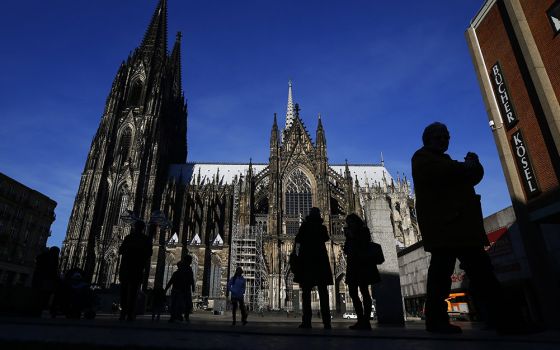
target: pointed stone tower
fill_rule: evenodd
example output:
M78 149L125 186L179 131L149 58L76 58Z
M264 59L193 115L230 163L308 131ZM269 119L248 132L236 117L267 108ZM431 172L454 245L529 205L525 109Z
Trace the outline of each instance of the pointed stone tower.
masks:
M105 286L117 282L119 257L118 248L122 240L129 232L129 228L121 219L121 215L128 209L138 217L147 221L152 212L159 209L166 183L169 164L186 162L186 122L187 110L181 85L180 41L181 36L179 32L171 56L167 51L167 0L160 0L141 43L120 66L109 94L99 127L93 139L84 169L63 245L62 266L64 270L74 267L82 267L93 281ZM150 226L148 233L153 239L155 228Z

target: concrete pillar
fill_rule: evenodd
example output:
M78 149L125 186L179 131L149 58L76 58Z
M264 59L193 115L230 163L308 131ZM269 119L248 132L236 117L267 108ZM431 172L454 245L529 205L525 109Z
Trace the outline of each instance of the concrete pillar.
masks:
M384 196L374 197L364 200L364 210L373 241L381 245L384 253L385 261L382 265L377 265L381 276L381 282L374 285L374 297L376 301L376 307L378 324L383 325L404 325L404 315L399 274L399 269L396 248L396 243L393 231L393 227L390 219L391 211L388 203Z

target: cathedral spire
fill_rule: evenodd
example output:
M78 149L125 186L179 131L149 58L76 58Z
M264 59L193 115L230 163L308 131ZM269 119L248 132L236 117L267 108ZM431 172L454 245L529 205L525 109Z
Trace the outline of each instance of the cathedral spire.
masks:
M352 178L347 159L345 161L345 177L348 182L349 180L351 184L352 182Z
M270 144L271 152L278 147L278 135L277 116L275 112L274 115L274 119L272 128L271 133L270 140Z
M288 100L287 105L286 120L286 124L285 129L287 130L292 126L294 119L295 115L294 110L294 106L292 94L292 81L290 80L288 84Z
M326 146L326 141L325 134L320 113L319 112L318 119L318 124L316 134L316 141L317 145L324 146Z
M181 32L177 32L176 36L176 40L170 58L170 63L172 71L173 76L173 80L177 85L180 93L181 89L181 54L180 54L182 34Z
M154 55L162 59L167 56L167 0L159 0L158 4L140 47L140 51L149 57L154 56Z

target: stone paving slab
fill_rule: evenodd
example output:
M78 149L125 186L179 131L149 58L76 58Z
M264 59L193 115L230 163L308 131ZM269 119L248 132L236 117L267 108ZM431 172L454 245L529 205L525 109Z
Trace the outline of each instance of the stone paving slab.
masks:
M407 322L405 327L376 327L371 331L354 331L347 328L353 322L344 320L333 320L333 330L322 330L322 324L318 321L313 324L314 328L310 330L297 329L298 320L284 319L277 317L255 317L245 326L231 326L229 316L193 315L191 323L168 323L166 317L159 322L153 322L147 318L142 317L134 322L123 322L116 320L114 316L102 315L95 320L40 319L22 318L0 318L0 345L2 349L22 348L87 350L92 349L132 348L143 349L300 349L345 349L351 347L385 349L482 349L503 350L532 349L560 349L560 332L551 331L521 336L498 336L493 332L480 330L467 323L462 324L465 333L458 335L436 335L425 332L423 322Z

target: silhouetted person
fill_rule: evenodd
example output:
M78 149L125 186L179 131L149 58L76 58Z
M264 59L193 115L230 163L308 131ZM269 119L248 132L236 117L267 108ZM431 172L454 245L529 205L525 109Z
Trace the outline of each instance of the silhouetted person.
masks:
M243 325L247 324L247 313L244 301L244 297L246 286L246 281L243 275L243 271L241 267L237 267L234 276L229 280L228 285L228 289L231 293L232 311L232 325L236 325L236 314L238 306L239 305L242 317L242 323Z
M85 272L81 269L76 267L66 271L59 289L58 302L60 308L67 318L79 319L83 311L85 319L92 319L96 316L95 305L95 298L89 284L85 278Z
M475 193L474 186L482 180L483 168L476 154L468 152L464 162L454 161L445 153L448 149L450 137L446 125L439 123L434 123L426 127L422 136L424 146L412 156L412 172L416 196L416 211L425 251L432 253L428 273L426 306L425 304L426 328L429 332L448 333L460 333L462 328L450 324L445 300L450 293L451 283L450 277L454 270L456 259L458 259L470 280L472 287L478 287L477 294L485 300L495 321L502 304L499 283L494 274L490 259L484 249L489 243L484 229L479 195Z
M32 301L35 305L34 315L40 317L43 310L48 307L51 298L57 289L59 284L58 264L60 249L56 245L39 254L36 259L35 268L32 280L32 287L34 291L34 300ZM51 315L56 316L56 303L53 299L53 303L51 307Z
M189 274L189 287L187 288L185 302L184 316L186 321L188 322L190 318L190 315L193 311L193 294L195 291L195 283L196 283L194 274L192 270L191 264L193 259L191 255L186 255L184 259L188 269L187 270Z
M126 319L130 321L134 320L136 316L136 303L139 290L143 277L146 264L152 253L152 244L147 236L144 235L145 225L143 221L136 221L129 235L125 237L119 249L119 254L122 254L119 276L121 292L121 309L120 320Z
M371 330L370 317L372 310L372 299L369 288L372 285L380 281L380 277L378 269L368 248L371 241L371 235L369 230L365 224L357 214L351 214L346 217L346 226L345 231L346 240L344 246L344 251L347 257L346 282L348 286L348 290L351 298L358 318L357 323L349 327L351 329L358 329ZM362 296L362 300L359 299L358 288Z
M171 305L170 312L171 316L168 322L183 321L183 314L185 314L185 319L188 323L189 318L189 314L186 310L186 305L192 305L192 295L191 291L194 291L194 279L192 270L190 266L192 259L191 255L187 255L184 260L179 261L177 264L178 269L174 272L165 289L166 292L172 285L171 294Z
M311 328L312 311L311 310L311 289L317 285L320 301L321 315L325 329L331 329L331 324L327 285L333 285L333 279L326 247L325 244L329 239L327 228L323 224L319 208L313 207L299 229L299 231L295 238L296 251L300 265L300 270L298 274L294 276L294 281L298 282L302 290L302 323L298 328Z

